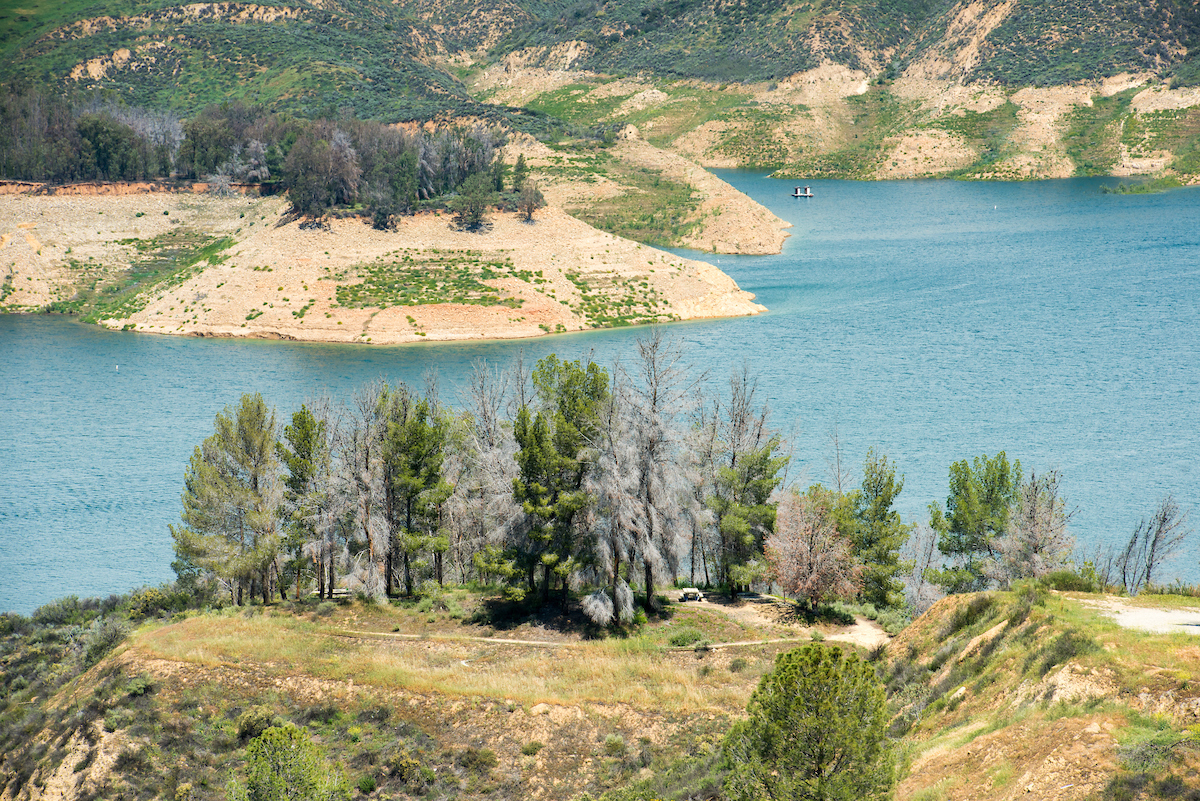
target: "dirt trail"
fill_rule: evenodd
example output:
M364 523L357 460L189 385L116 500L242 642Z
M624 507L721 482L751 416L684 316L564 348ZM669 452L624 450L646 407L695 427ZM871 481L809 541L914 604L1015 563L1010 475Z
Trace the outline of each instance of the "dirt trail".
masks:
M1080 600L1084 606L1100 611L1123 627L1158 633L1185 633L1193 635L1200 635L1200 609L1173 609L1145 606L1115 599L1106 598L1098 600Z

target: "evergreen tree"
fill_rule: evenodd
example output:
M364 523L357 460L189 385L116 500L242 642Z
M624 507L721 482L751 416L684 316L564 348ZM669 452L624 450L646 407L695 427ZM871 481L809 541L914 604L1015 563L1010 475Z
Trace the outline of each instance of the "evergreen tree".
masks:
M213 573L228 586L235 602L241 604L245 590L260 594L265 604L269 599L274 565L280 543L276 524L280 498L275 451L276 418L259 394L245 394L235 409L228 407L215 418L215 432L196 448L185 473L183 527L170 527L180 565L194 565Z
M321 461L327 450L327 434L325 421L319 419L304 405L292 415L292 423L284 428L284 442L276 442L276 454L288 471L284 478L284 511L289 524L285 545L294 556L287 567L292 576L297 601L299 600L300 580L304 565L303 547L316 538L313 522L306 514L305 502L317 477Z
M476 230L482 227L486 221L486 211L493 201L492 179L487 173L480 172L470 176L459 186L457 197L453 198L450 205L455 214L454 220L457 225L466 230Z
M519 154L513 170L512 179L512 191L515 193L520 193L524 187L528 174L528 168L523 154Z
M893 509L894 501L903 488L904 476L897 478L895 465L885 455L877 454L871 448L866 456L861 490L853 497L856 524L851 535L856 559L864 566L862 598L879 607L899 605L902 601L902 583L898 578L901 569L900 552L912 527L902 523L898 512Z
M386 395L384 416L388 424L383 445L386 514L391 532L386 571L387 592L391 592L395 558L398 553L402 564L406 595L414 594L412 559L422 548L429 548L434 553L435 575L440 585L443 579L441 557L446 549L437 529L441 508L454 489L444 478L445 449L448 441L449 421L430 399L414 397L405 386L401 385Z
M563 579L564 595L566 586L565 575L575 554L576 517L589 503L583 484L590 457L586 446L595 438L600 408L609 398L607 372L591 361L585 368L579 361L565 362L553 354L539 361L532 378L542 407L534 413L527 404L520 407L514 426L514 435L520 450L516 455L519 472L513 483L515 500L521 504L527 539L525 547L517 549L531 591L536 587L535 574L539 567L542 572L542 601L548 603L552 573Z
M1010 513L1019 496L1021 477L1020 461L1009 463L1003 450L991 459L984 455L975 458L970 464L964 459L950 466L949 493L945 515L936 504L930 504L931 526L939 534L938 549L956 562L950 566L934 572L932 579L950 593L969 592L984 589L988 583L986 568L989 561L996 556L995 541L1007 533Z
M779 655L772 671L764 676L748 704L749 718L734 725L724 741L724 754L730 770L725 782L725 797L733 801L765 801L769 799L802 799L806 801L873 801L887 798L894 783L892 751L885 732L888 719L884 692L872 666L834 646L814 644Z

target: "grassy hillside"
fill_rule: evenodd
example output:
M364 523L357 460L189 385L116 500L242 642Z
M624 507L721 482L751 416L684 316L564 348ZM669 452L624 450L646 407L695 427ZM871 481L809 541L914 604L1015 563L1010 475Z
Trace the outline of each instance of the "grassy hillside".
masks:
M443 42L440 30L392 4L363 2L329 10L301 3L258 6L235 4L193 7L157 2L36 4L0 15L0 52L4 56L0 80L56 85L67 90L109 92L128 104L189 115L210 104L236 99L311 116L337 117L341 108L350 108L358 117L390 120L426 119L449 114L495 115L493 111L471 102L458 79L430 64L430 57L464 45L457 36Z
M356 798L595 798L619 799L720 797L720 739L777 653L823 636L831 644L845 628L827 622L813 629L781 606L756 602L669 605L663 617L614 637L588 628L580 619L533 615L470 590L457 589L394 604L310 602L180 613L175 599L154 590L91 604L69 599L41 609L30 619L4 616L0 734L5 800L61 792L63 798L219 798L244 763L247 741L268 725L288 721L308 729L357 789ZM868 653L888 687L893 727L903 753L900 799L1105 798L1194 798L1200 791L1198 641L1187 634L1157 635L1119 628L1096 608L1105 597L1026 590L955 597L942 602L887 646ZM1155 598L1138 603L1200 610L1195 599ZM138 626L120 646L124 625Z

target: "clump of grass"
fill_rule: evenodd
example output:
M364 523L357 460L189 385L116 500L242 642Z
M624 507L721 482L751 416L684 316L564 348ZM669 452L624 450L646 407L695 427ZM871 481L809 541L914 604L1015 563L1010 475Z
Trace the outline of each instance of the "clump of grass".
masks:
M480 749L473 747L468 747L457 755L456 760L463 769L473 773L484 774L498 765L498 760L494 752L487 748Z
M610 734L606 736L604 743L604 753L610 757L619 757L624 755L626 751L626 744L624 738L618 734Z
M526 756L534 756L540 752L544 748L544 744L535 740L524 744L521 748L521 753Z
M706 639L704 634L694 627L685 627L672 634L669 641L672 646L679 647L684 647L693 646L702 642Z

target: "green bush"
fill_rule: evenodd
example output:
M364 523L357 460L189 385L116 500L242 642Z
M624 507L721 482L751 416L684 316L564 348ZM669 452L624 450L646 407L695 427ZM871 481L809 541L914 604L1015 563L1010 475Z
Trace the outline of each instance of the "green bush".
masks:
M533 756L540 752L544 746L544 744L536 740L524 744L521 749L521 754L528 756Z
M243 712L237 719L236 726L238 738L243 741L259 737L266 729L282 725L283 721L270 708L262 706L257 706Z
M457 761L462 768L470 772L484 774L498 765L498 760L494 752L487 748L478 749L474 747L469 747L458 754Z
M110 618L95 621L84 638L83 663L86 668L98 662L114 648L124 640L128 633L128 628L123 622Z
M616 757L623 756L626 751L626 744L624 738L618 734L610 734L605 738L604 745L604 753L610 757Z
M144 695L153 691L154 687L153 681L149 676L142 675L132 678L126 688L127 695L135 698Z
M672 646L679 647L686 647L695 645L705 640L704 634L694 627L685 627L672 634L669 641Z
M129 597L128 606L128 614L131 620L139 620L150 617L157 617L166 612L178 612L186 608L189 600L188 595L159 587L148 587L133 591Z

